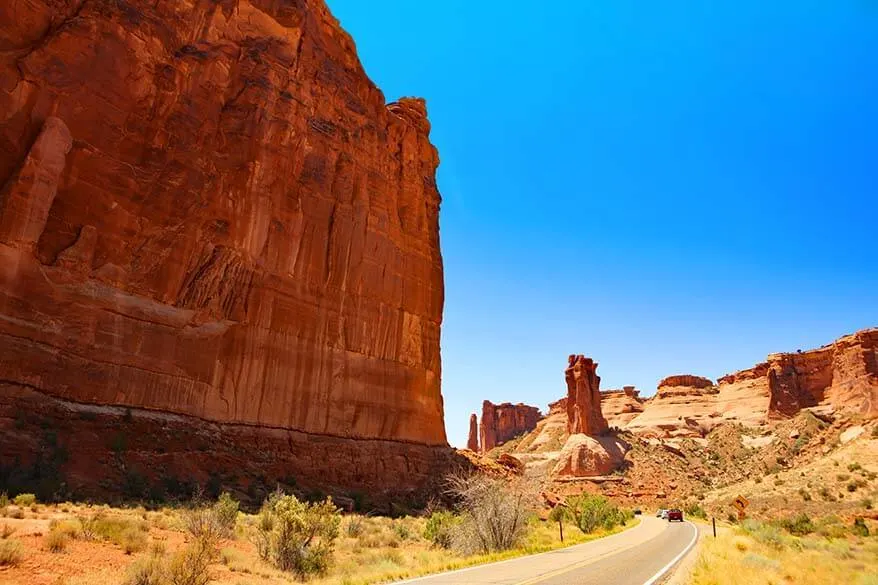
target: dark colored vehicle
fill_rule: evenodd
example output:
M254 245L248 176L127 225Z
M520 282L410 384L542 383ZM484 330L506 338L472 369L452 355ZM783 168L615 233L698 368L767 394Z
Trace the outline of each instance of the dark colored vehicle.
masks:
M677 509L670 509L667 514L667 518L669 522L674 521L678 521L683 522L683 514L681 510Z

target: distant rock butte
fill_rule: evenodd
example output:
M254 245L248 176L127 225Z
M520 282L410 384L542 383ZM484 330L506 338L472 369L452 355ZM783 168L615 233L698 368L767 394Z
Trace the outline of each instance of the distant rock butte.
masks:
M565 371L565 379L567 387L567 396L566 407L568 418L568 433L594 435L601 433L608 429L608 424L601 411L600 378L596 373L598 364L591 359L581 355L570 355L568 359L568 366Z
M542 417L538 408L520 403L516 404L509 403L497 404L484 400L480 425L480 451L486 452L516 437L532 431Z
M264 440L274 459L262 467L297 477L300 485L381 492L417 489L430 479L447 450L440 385L440 328L443 304L443 273L438 224L440 199L435 180L438 159L422 99L405 98L389 105L361 68L353 42L321 0L212 2L96 2L35 0L0 8L0 236L0 406L11 412L26 405L38 422L13 429L13 417L0 418L0 466L10 466L13 453L21 454L20 468L35 462L42 425L60 429L57 439L70 454L62 468L71 489L100 490L96 483L114 486L110 460L86 434L113 427L114 410L101 411L97 422L55 424L53 418L74 416L71 405L122 407L139 432L148 432L161 413L180 415L173 424L225 440L205 442L206 452L178 466L159 432L126 470L157 481L156 473L195 475L254 467Z

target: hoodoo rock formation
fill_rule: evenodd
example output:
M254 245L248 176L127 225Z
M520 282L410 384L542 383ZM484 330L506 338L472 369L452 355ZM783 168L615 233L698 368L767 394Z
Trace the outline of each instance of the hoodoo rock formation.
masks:
M480 448L482 452L486 452L516 437L533 430L542 417L538 408L520 403L516 404L506 403L495 405L488 400L484 401L480 425Z
M84 494L111 491L126 477L141 477L144 488L214 477L240 485L245 474L294 477L300 486L380 492L418 490L447 456L440 385L440 328L444 300L438 222L440 199L434 178L438 160L423 100L406 98L390 105L364 72L352 41L321 1L96 2L35 0L0 6L0 338L0 468L19 474L38 462L42 450L63 447L66 455L59 469L67 488ZM44 428L54 429L49 446Z
M608 429L608 424L601 411L600 378L596 373L598 364L591 359L581 355L570 355L568 359L568 366L565 372L565 379L567 386L567 400L566 404L568 419L568 434L581 434L595 435L603 432Z
M467 448L474 452L479 452L479 433L477 416L474 412L470 417L468 441L467 442Z

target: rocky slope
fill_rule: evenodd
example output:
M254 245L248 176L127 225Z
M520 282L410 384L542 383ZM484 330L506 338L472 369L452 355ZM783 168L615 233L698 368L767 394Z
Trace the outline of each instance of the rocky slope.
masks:
M115 425L150 434L159 427L248 439L208 447L192 466L194 476L210 468L221 474L260 461L261 443L271 444L277 467L304 484L336 489L414 490L425 483L446 451L440 379L439 340L443 301L443 274L438 231L437 150L431 145L424 101L409 98L390 104L364 73L353 43L321 0L279 3L265 0L203 2L171 1L37 0L0 6L0 351L3 408L0 423L0 468L33 466L47 427L67 453L62 469L69 489L96 490L97 477L137 473L154 482L160 455L185 447L161 434L143 448L153 453L118 464L92 435ZM90 405L109 407L75 425L70 419Z
M600 396L600 401L602 413L610 428L623 428L643 411L645 400L639 397L639 391L632 386L627 386L621 389L601 391Z

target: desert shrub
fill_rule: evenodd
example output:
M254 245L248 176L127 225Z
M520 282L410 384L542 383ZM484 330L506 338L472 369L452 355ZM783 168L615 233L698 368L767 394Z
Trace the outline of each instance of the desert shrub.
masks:
M10 526L4 523L0 529L0 539L7 539L15 532L15 528Z
M855 492L858 488L859 487L857 483L858 482L852 481L847 484L846 488L848 492Z
M685 511L686 515L695 517L703 519L707 519L707 515L703 507L698 504L690 504L685 507Z
M319 503L310 503L299 501L294 495L286 495L281 492L275 492L264 503L258 517L255 544L261 557L281 570L293 572L301 579L309 575L325 573L331 563L335 540L338 535L341 519L340 513L329 497Z
M126 554L132 554L144 550L147 545L147 538L148 524L141 520L136 521L125 517L105 515L102 511L90 516L80 516L79 521L81 537L86 540L101 540L110 542L123 548Z
M452 546L452 531L459 521L458 517L450 511L436 511L431 514L426 523L423 534L424 538L428 540L435 546L447 549Z
M873 438L878 438L878 425L877 425L872 429L871 436Z
M613 504L605 496L583 494L567 500L570 515L583 533L590 534L601 528L611 529L626 522L628 518L625 512Z
M811 495L808 491L803 488L799 488L798 492L804 501L811 501L812 499Z
M6 512L5 511L5 509L9 506L10 502L9 498L6 492L2 492L1 494L0 492L0 511Z
M47 550L54 553L59 553L65 551L70 541L81 537L81 526L77 520L67 520L52 520L49 525L50 530L44 538L44 543Z
M757 541L775 549L781 550L787 547L789 540L777 526L753 520L747 519L741 525L741 529Z
M228 538L234 535L239 508L239 504L228 492L223 492L215 503L208 505L203 502L197 501L194 507L184 511L182 517L185 528L197 539L203 538L213 541L217 541L222 538Z
M364 519L360 516L350 516L345 525L345 533L348 537L357 538L363 534L364 530Z
M511 549L518 545L526 534L528 517L532 515L536 500L536 491L531 484L520 478L510 481L477 474L451 476L447 481L449 495L456 501L461 520L452 528L452 547L462 554L487 553Z
M857 471L862 469L861 465L857 462L853 462L847 466L848 471L853 472Z
M850 477L850 475L845 473L841 473L836 475L837 480L841 482L847 481Z
M29 493L18 494L13 500L15 505L21 507L30 507L36 503L36 495Z
M857 517L854 521L852 529L852 533L858 536L867 537L870 535L869 529L862 517Z
M866 498L862 501L862 505L865 509L869 510L873 509L873 502L870 498Z
M410 527L406 524L401 521L394 522L393 528L394 532L399 539L403 541L408 540L412 537L412 533Z
M167 585L166 567L163 558L159 555L151 554L139 559L128 568L123 585Z
M21 543L15 538L7 538L0 541L0 566L15 566L19 564L23 558L23 555Z
M782 520L778 524L789 533L796 536L804 536L812 533L817 529L809 516L803 512L795 517Z
M218 557L217 542L211 539L209 534L197 539L172 557L167 568L167 584L172 585L205 585L210 582L211 578L208 566Z
M239 502L234 499L228 492L222 492L213 507L214 512L220 525L225 531L229 535L233 534L236 525L239 508Z

